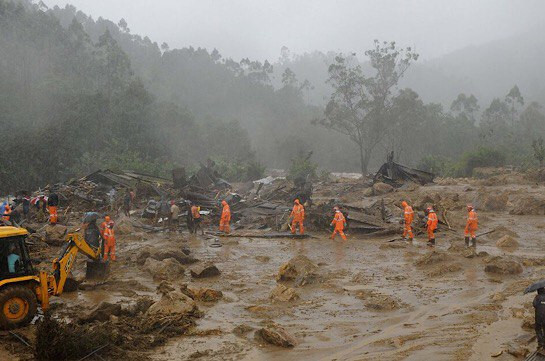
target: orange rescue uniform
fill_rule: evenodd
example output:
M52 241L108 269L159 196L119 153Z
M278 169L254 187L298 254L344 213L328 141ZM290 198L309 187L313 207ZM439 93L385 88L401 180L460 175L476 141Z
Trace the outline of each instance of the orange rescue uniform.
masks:
M299 224L299 228L300 234L304 234L304 224L303 226L304 218L304 208L302 204L301 205L298 199L296 199L294 203L295 203L292 210L290 217L294 217L293 218L291 225L291 233L294 234L296 233L296 228L297 224Z
M12 208L8 205L6 205L4 211L3 220L8 221L10 220L10 216L12 212L11 209Z
M57 206L50 206L48 207L49 215L49 220L50 224L56 224L58 219L57 208Z
M468 212L468 216L466 226L464 231L465 237L467 237L471 236L471 238L476 238L476 232L478 228L478 219L477 214L472 208L472 210Z
M114 261L116 260L115 249L116 244L115 233L111 225L108 225L104 231L104 261L108 260L108 256L110 256L111 260Z
M230 208L225 199L222 203L223 207L220 221L219 230L226 233L230 233L230 223L231 215Z
M340 234L343 240L346 240L346 237L343 231L346 223L346 220L344 216L340 210L336 210L334 218L331 224L335 226L334 230L330 238L333 239L338 232Z
M198 207L194 205L191 208L191 212L193 219L199 219L201 216L199 211L199 207Z
M428 238L430 241L435 239L434 232L437 228L438 223L438 219L436 214L434 210L430 210L428 214L427 227Z
M409 206L407 202L403 201L402 205L404 208L404 218L405 224L404 228L403 237L404 238L408 235L411 241L414 237L411 226L414 219L414 214L413 210L411 206Z

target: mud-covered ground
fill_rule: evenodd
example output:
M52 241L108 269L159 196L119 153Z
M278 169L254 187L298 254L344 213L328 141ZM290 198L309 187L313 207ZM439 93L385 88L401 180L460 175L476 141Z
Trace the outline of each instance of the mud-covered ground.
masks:
M137 232L118 237L118 261L113 265L110 278L104 283L87 285L84 289L53 299L53 313L66 321L88 311L102 301L128 303L140 296L160 297L155 290L159 282L135 262L145 246L160 249L181 249L186 246L200 262L212 261L221 272L220 276L198 280L191 277L189 270L196 265L184 265L185 273L170 279L169 283L176 288L183 284L195 289L206 288L222 291L224 297L215 302L196 301L204 315L187 335L169 339L166 344L141 353L156 360L485 360L497 355L496 360L520 360L526 352L534 349L532 295L523 295L523 289L532 282L545 277L544 218L539 204L530 214L515 214L521 198L541 199L545 186L530 184L484 184L480 181L454 182L445 181L437 185L400 190L380 197L393 201L408 199L414 204L425 201L425 196L440 197L443 204L449 204L447 216L453 229L438 233L435 251L426 246L422 235L413 244L386 241L394 237L374 237L350 234L347 242L329 240L327 234L313 233L317 237L305 240L242 238L223 238L221 248L209 247L215 237L205 236L190 237L186 234ZM277 302L268 297L277 284L276 277L280 266L298 255L306 255L318 268L316 282L302 286L286 283L287 287L293 287L299 298L289 302ZM467 202L475 203L480 219L480 231L496 229L494 233L480 238L475 252L464 249L463 230L464 207ZM282 326L298 343L292 348L283 348L266 344L254 336L256 330L273 324ZM0 339L7 357L17 359L23 346L5 334ZM505 195L497 211L497 204L484 206L490 196ZM507 247L496 245L505 236L512 238ZM81 277L83 265L80 259L75 277ZM35 325L18 332L30 336Z

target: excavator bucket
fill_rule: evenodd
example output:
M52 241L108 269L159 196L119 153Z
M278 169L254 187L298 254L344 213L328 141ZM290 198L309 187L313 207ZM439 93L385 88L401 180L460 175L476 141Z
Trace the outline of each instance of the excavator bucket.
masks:
M86 276L87 279L103 279L107 277L109 273L109 262L95 261L87 261Z

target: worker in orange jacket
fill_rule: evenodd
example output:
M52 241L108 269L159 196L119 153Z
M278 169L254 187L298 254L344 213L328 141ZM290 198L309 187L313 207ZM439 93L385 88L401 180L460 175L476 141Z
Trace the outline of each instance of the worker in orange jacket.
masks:
M335 215L333 220L331 223L332 226L334 226L334 230L330 238L333 239L338 232L340 234L343 240L346 240L346 237L343 231L344 231L344 227L346 226L346 220L344 216L340 210L338 206L334 207Z
M104 218L104 220L101 224L99 228L100 229L100 233L103 239L104 239L104 234L107 227L110 222L111 224L111 220L110 216L106 215Z
M402 206L404 210L404 224L403 239L405 239L407 235L409 236L409 240L412 241L414 237L412 230L412 223L414 219L414 213L412 208L406 201L402 201Z
M428 207L427 210L428 215L427 224L428 241L428 245L433 246L435 245L435 237L434 232L437 228L438 224L438 219L436 214L432 207Z
M228 234L230 233L230 223L231 215L230 208L228 204L224 199L222 202L223 207L220 221L219 230Z
M108 256L110 256L111 260L114 261L116 260L115 250L116 244L115 233L113 227L114 227L114 223L113 222L109 222L106 227L104 233L104 261L108 261Z
M296 231L297 223L299 227L300 234L304 234L304 224L303 226L304 218L305 214L304 207L300 202L299 199L295 199L293 208L290 217L292 217L291 229L291 233L295 235Z
M467 205L468 214L466 226L464 231L466 248L470 246L476 247L476 232L478 228L478 218L473 206L471 205Z

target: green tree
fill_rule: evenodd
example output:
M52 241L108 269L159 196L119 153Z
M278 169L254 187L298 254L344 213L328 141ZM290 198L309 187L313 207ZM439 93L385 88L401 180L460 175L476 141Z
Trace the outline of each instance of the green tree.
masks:
M450 108L452 112L453 112L458 116L464 116L469 119L475 124L475 116L479 109L478 101L476 97L472 94L469 96L461 92L457 97L452 103Z
M540 137L536 139L533 139L532 143L532 147L534 154L534 158L538 161L541 168L542 168L544 163L545 157L545 148L544 141L542 137Z
M511 125L514 126L515 124L516 116L520 107L524 106L524 100L517 85L515 85L508 93L505 98L505 102L509 105L510 109L511 121Z
M359 147L361 171L363 175L367 174L369 162L376 147L385 137L390 126L388 119L388 113L392 106L393 91L400 79L413 61L417 60L418 56L411 48L398 49L394 42L381 42L375 41L373 48L365 52L370 62L373 72L372 76L365 76L361 66L351 64L349 60L342 56L337 56L334 63L329 66L329 77L328 82L334 89L325 110L325 117L315 122L345 135Z

